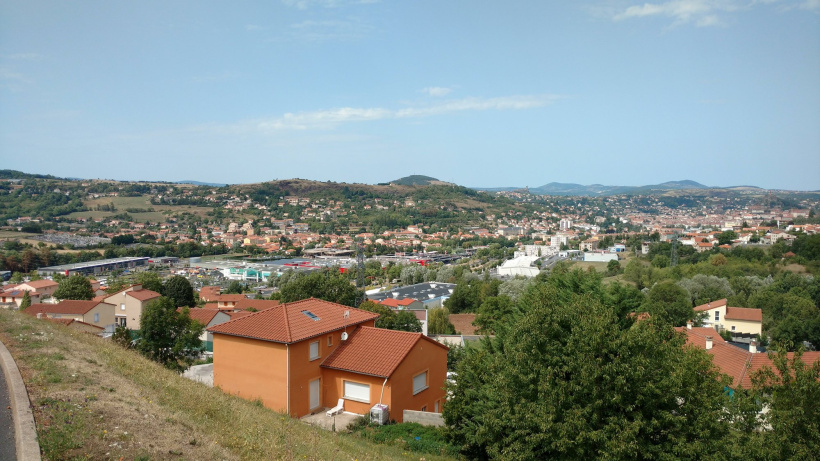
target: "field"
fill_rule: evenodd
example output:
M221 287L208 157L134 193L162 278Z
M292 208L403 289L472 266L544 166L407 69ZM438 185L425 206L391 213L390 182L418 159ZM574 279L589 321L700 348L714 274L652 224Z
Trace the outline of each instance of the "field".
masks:
M77 212L67 215L68 218L102 219L127 212L127 209L131 208L148 209L152 208L155 211L133 213L129 212L136 222L165 222L168 216L175 214L181 214L185 212L200 216L204 216L212 209L208 207L202 207L187 205L152 205L148 196L141 196L137 197L105 197L84 201L84 205L92 211ZM108 211L97 211L95 208L102 205L113 205L117 211L112 212Z
M38 434L45 459L195 459L199 460L342 459L420 459L398 447L378 445L347 434L334 434L305 424L256 404L188 380L108 341L14 311L0 309L0 338L10 350L21 370L33 406ZM446 459L425 454L424 459Z

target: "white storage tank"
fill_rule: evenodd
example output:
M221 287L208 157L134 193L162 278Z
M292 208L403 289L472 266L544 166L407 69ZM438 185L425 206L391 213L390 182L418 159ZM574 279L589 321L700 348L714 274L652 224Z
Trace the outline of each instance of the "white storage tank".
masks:
M370 412L370 416L371 422L381 425L387 424L389 420L389 416L388 405L380 404L376 404L371 408Z

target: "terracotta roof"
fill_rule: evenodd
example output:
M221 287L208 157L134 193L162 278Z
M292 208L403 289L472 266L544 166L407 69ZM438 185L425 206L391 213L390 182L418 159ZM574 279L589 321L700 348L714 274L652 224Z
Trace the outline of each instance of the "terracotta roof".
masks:
M228 315L231 319L232 320L234 320L251 315L255 312L245 311L232 312L228 311L222 310L221 311Z
M343 370L363 374L388 378L396 369L419 341L425 341L445 349L449 349L442 344L428 338L420 333L413 333L369 327L360 327L353 332L347 340L342 342L321 365L321 367Z
M692 327L690 330L685 327L674 327L676 331L685 333L687 338L687 343L696 346L700 348L705 349L706 340L704 339L708 336L712 336L713 340L713 345L719 343L725 343L725 341L715 329L711 327Z
M192 319L197 321L206 327L220 311L217 309L189 308L189 314ZM180 311L184 308L179 308L178 311Z
M100 330L104 330L104 328L99 326L80 321L74 319L66 318L47 318L46 320L56 323L59 323L69 327L72 324L78 324Z
M211 302L204 304L203 308L208 309L217 309L218 307L218 303L214 302Z
M392 298L386 298L378 303L390 307L408 306L417 301L417 300L410 298L404 298L400 300Z
M151 290L143 289L138 290L133 290L126 293L126 295L134 298L140 301L145 301L156 298L161 296L160 294Z
M123 288L116 292L105 295L106 297L110 297L114 295L122 293L131 290L135 287L140 286L141 288L141 285L135 284L136 285L131 285L123 287Z
M218 302L237 302L247 298L244 295L240 294L223 294L225 295L220 295L214 299Z
M84 315L92 309L100 304L105 304L96 301L70 300L64 300L57 304L33 304L23 312L25 312L31 315L36 315L37 313L54 314ZM113 305L107 304L109 306L113 308Z
M472 324L476 317L476 314L449 314L449 320L454 326L457 333L464 335L475 335L476 327L472 325Z
M762 322L762 310L753 308L727 307L725 317L727 319L744 320L751 321Z
M258 311L279 305L281 303L277 300L268 300L248 299L246 298L242 300L237 302L233 308L239 310L246 310L250 308L254 308Z
M221 291L221 287L217 286L206 286L201 288L199 294L201 299L206 301L210 301L214 299L220 295Z
M51 280L38 280L34 281L26 282L25 284L35 289L36 290L40 288L45 288L59 285L58 283Z
M727 305L727 299L726 298L718 300L712 302L697 306L693 309L697 312L704 311Z
M314 298L280 305L209 328L214 333L218 333L251 338L282 343L294 343L329 332L342 329L345 325L349 327L378 318L378 314ZM350 311L349 318L344 318L345 311ZM315 319L304 312L313 314Z
M775 373L779 375L768 353L761 353L752 355L748 370L744 376L740 386L747 388L752 388L751 375L755 372L765 367L768 367L775 371ZM820 360L820 351L805 351L800 359L807 365L810 366L814 363ZM790 361L794 359L794 353L792 352L787 353L787 357Z

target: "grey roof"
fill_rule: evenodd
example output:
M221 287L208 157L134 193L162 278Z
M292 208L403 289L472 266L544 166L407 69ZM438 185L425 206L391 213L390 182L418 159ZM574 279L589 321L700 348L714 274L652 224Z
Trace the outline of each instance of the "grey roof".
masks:
M409 298L418 300L422 302L451 295L457 284L434 282L425 282L418 284L394 288L390 290L368 295L368 298L375 301L381 301L388 298L399 299Z

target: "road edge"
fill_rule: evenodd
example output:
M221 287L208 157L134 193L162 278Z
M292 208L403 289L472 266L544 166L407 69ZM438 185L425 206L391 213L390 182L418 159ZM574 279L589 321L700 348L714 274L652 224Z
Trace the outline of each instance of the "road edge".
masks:
M37 438L37 433L28 393L16 362L4 344L0 340L0 366L3 370L8 388L12 408L15 432L16 453L18 461L41 461L39 442Z

